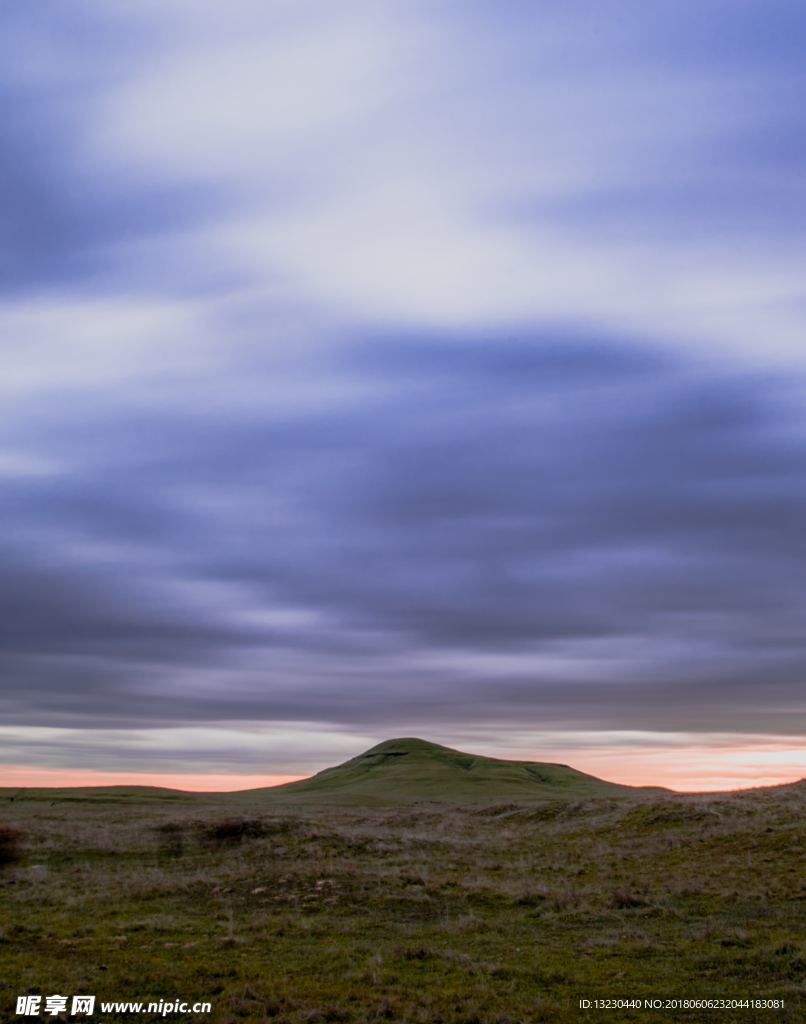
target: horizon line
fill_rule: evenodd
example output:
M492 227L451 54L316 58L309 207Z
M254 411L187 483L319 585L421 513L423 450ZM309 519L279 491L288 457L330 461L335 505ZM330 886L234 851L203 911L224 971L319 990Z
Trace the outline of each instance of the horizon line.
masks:
M57 790L100 789L143 787L193 795L223 795L278 788L287 784L312 778L317 772L306 775L279 773L239 773L102 771L91 769L58 769L19 765L10 765L0 772L0 791ZM762 778L747 785L679 788L659 781L636 783L595 776L603 781L616 782L639 791L658 787L671 795L707 795L723 793L735 793L784 787L806 781L806 776ZM7 778L10 770L12 778Z

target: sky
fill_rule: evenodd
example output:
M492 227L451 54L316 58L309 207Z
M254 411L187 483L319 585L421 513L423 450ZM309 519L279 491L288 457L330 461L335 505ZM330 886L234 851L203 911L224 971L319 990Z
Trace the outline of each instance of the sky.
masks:
M795 0L616 0L612 3L245 0L4 1L0 16L0 784L25 786L140 781L198 789L239 789L307 775L392 736L415 735L484 754L564 762L616 781L710 790L788 781L806 775L806 123L805 8Z

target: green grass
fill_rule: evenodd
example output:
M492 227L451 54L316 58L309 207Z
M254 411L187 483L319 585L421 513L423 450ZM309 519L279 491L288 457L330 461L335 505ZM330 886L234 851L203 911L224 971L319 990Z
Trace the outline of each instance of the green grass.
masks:
M163 800L150 793L118 795L118 803L0 799L0 822L22 832L21 860L0 870L0 1019L12 1021L15 996L24 993L96 993L99 999L210 999L216 1024L274 1021L289 1024L404 1022L411 1024L529 1024L540 1021L797 1021L804 1020L806 785L728 795L598 795L527 802L353 806L279 803L262 793ZM578 998L695 996L784 997L785 1011L701 1011L579 1014ZM149 1016L95 1016L94 1020L149 1020Z
M505 760L469 754L416 738L400 738L386 741L339 766L324 770L311 778L261 791L275 801L339 803L366 806L376 804L403 804L421 801L437 801L457 804L512 800L575 799L594 796L620 796L636 794L634 788L604 781L578 771L565 765Z

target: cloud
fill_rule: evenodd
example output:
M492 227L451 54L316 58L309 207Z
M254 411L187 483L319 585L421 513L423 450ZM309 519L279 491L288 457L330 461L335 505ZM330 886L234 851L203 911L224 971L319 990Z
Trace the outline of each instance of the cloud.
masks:
M703 365L626 342L546 334L517 339L440 337L367 338L309 372L363 383L328 409L239 408L237 375L225 386L229 402L204 415L176 400L170 409L66 412L37 437L36 455L53 458L65 429L77 432L68 447L76 463L69 474L16 476L6 482L6 576L4 588L5 720L90 726L231 721L295 721L313 716L336 727L400 731L396 723L536 721L569 728L738 730L750 720L772 732L789 732L802 707L800 692L806 653L802 640L801 525L806 509L806 437L785 419L790 383L773 376L716 374Z
M528 320L573 318L650 341L716 347L758 362L760 332L765 334L765 357L802 364L803 288L797 269L802 249L798 212L806 199L798 165L804 135L792 111L803 73L786 41L803 20L791 3L769 5L762 25L751 6L664 4L652 11L625 1L623 17L602 16L575 4L542 6L538 13L511 4L493 20L481 5L434 9L421 4L256 5L244 0L223 14L204 5L83 5L85 32L48 27L17 10L7 44L7 85L21 101L9 119L8 283L158 292L163 289L224 297L250 289L343 323L511 327Z
M796 4L695 4L623 5L619 16L574 3L484 5L264 3L102 5L90 0L45 18L12 4L0 54L3 207L0 213L0 322L6 366L0 390L7 412L0 454L4 579L0 587L4 720L26 728L125 730L307 721L349 737L494 723L582 731L788 734L802 712L806 434L803 421L802 132L793 100L803 89Z

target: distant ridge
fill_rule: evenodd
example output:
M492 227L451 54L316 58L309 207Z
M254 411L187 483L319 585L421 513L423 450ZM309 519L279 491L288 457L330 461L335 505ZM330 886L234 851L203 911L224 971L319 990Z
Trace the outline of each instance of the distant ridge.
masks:
M287 802L361 804L397 804L423 801L454 803L488 803L496 801L526 801L662 793L666 790L631 787L605 781L561 764L506 760L467 753L418 738L406 737L387 740L338 766L326 769L307 779L261 790L262 794Z

